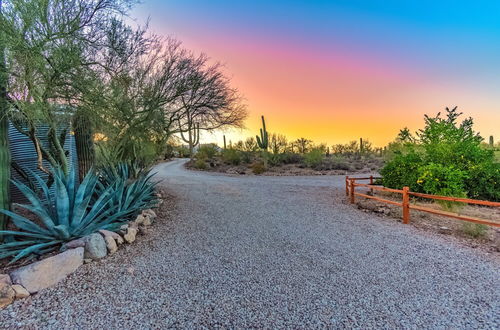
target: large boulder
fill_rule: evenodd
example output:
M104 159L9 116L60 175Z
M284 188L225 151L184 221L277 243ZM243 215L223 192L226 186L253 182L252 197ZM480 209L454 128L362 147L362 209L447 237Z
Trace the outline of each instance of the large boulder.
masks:
M1 309L10 304L14 301L16 294L11 284L12 284L10 276L6 274L0 274L0 309Z
M43 289L53 286L65 278L83 264L84 248L80 247L75 249L71 249L59 254L42 260L28 265L13 271L10 275L12 279L13 283L22 285L29 293L35 293Z
M95 260L103 258L107 255L107 250L106 243L104 239L101 234L97 233L92 234L85 237L85 248L84 259L90 259Z

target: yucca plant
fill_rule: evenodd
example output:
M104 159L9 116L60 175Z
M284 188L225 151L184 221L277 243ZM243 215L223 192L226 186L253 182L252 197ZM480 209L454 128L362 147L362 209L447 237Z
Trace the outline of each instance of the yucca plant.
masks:
M126 217L126 212L120 212L117 207L112 201L115 193L115 187L110 186L100 191L98 198L94 198L98 182L98 178L94 171L89 172L79 186L75 170L71 169L69 174L65 175L61 169L54 169L52 174L54 181L54 192L52 193L43 179L33 172L32 175L38 184L40 191L35 191L21 182L13 181L14 185L26 196L31 204L14 204L28 211L37 217L38 221L34 221L8 210L0 210L2 214L9 216L19 231L9 230L0 230L0 235L7 237L8 241L0 245L0 259L15 256L11 263L25 257L39 255L55 250L65 242L88 235L100 229L117 230Z

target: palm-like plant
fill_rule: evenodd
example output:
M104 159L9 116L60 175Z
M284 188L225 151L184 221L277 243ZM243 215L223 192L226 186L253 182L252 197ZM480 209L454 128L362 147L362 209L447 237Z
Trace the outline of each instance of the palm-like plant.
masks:
M62 243L93 233L100 229L117 230L125 218L126 213L118 211L116 206L111 202L115 193L113 185L108 187L101 191L97 199L92 198L95 194L98 181L97 175L92 171L87 174L81 184L77 186L77 177L73 168L67 176L61 169L55 169L52 174L54 181L54 194L51 193L48 186L40 176L32 174L40 188L40 193L19 182L12 182L26 197L31 204L16 204L17 206L30 212L40 220L36 222L23 216L7 210L0 210L0 212L10 217L19 231L7 230L0 231L0 235L7 237L8 241L0 245L0 259L15 256L11 263L25 257L43 254L56 249Z

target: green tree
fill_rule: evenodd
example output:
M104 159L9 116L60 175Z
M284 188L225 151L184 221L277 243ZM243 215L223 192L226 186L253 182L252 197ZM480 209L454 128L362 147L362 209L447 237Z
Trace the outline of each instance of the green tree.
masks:
M5 62L4 30L0 30L0 209L10 210L10 154L8 136L8 117L7 86L7 82L8 78L7 74L7 70ZM0 230L5 229L8 219L7 215L1 214L0 217ZM0 19L3 20L2 7L2 0L0 0Z

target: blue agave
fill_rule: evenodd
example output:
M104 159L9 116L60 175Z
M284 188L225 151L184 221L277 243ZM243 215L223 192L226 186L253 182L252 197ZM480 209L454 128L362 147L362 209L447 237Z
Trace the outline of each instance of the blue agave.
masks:
M0 259L8 257L15 256L11 263L25 257L43 254L56 249L63 243L93 233L100 229L117 230L123 221L128 220L127 216L130 210L120 211L118 206L113 202L116 195L122 193L116 191L116 186L112 185L105 187L98 186L98 177L92 170L87 174L79 186L75 172L72 168L69 175L65 175L61 169L54 169L52 173L54 181L54 193L52 194L44 180L39 176L33 173L34 178L40 187L40 195L36 191L20 182L12 182L26 197L31 204L17 204L17 206L26 210L37 216L39 221L35 222L23 216L7 210L0 210L0 212L10 217L12 222L21 231L3 230L0 234L7 238L6 242L0 245ZM95 193L99 189L99 196L94 199ZM137 204L129 203L133 207Z
M106 168L100 171L99 175L100 179L97 190L99 196L108 187L112 187L114 193L111 199L110 203L117 211L133 217L141 210L157 206L157 200L154 191L156 184L152 182L152 178L155 174L151 174L149 170L143 169L138 170L132 166L125 163L123 163L113 168Z

